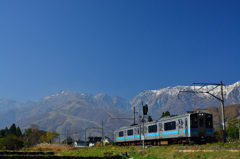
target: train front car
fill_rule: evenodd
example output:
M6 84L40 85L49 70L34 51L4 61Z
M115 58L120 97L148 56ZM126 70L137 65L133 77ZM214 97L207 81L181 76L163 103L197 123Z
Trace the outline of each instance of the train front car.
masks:
M214 137L213 124L213 119L212 114L204 113L192 113L194 114L190 114L190 143L205 143L212 139Z

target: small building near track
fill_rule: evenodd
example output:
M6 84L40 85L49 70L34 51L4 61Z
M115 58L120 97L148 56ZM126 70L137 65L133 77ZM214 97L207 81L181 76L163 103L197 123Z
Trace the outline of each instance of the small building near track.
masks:
M85 146L85 141L75 141L74 143L74 147L85 147L86 145Z

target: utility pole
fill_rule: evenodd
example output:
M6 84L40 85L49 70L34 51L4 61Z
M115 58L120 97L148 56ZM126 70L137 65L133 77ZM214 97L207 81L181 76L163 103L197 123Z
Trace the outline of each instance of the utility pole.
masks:
M102 122L102 148L103 146L103 120Z
M114 141L114 134L112 129L112 136L113 140L111 141Z
M93 135L92 133L93 137L93 142L94 140L94 130L97 129L102 129L103 131L103 127L101 128L97 128L94 127L90 128L85 128L85 146L86 144L86 130L88 129L92 129L93 131ZM103 122L102 123L103 125ZM89 141L90 141L90 140L89 139Z
M85 148L86 146L86 127L85 129Z
M144 119L143 106L143 101L142 103L142 119L143 129L142 127L143 133L142 131L143 137L143 150L144 148Z
M135 124L135 105L134 107L134 126Z
M221 89L221 97L222 111L222 119L223 131L224 143L226 143L226 138L225 123L225 117L224 104L223 91L222 84L223 86L222 81L220 81Z
M139 128L140 132L140 144L141 146L141 137L142 133L141 132L142 132L141 128L141 124L139 124L140 126L140 130Z
M94 126L93 128L93 144L94 142Z
M73 141L75 141L75 130L73 133Z
M66 145L68 145L68 128L67 130L67 134Z
M52 144L52 139L51 130L50 133L50 144Z
M212 96L218 100L221 101L222 111L222 123L223 135L224 143L226 143L226 139L225 122L225 115L224 106L223 89L222 87L223 85L221 80L219 85L219 83L194 83L189 86L183 90L178 92L178 98L180 98L180 93L206 93ZM221 88L221 98L220 98L216 96L211 93L209 93L218 87L220 86ZM203 88L208 86L211 85L215 87L213 87L209 90L204 90ZM195 85L201 85L196 91L195 89ZM192 86L194 86L194 90L192 90Z
M239 129L239 117L238 119L238 131ZM237 141L240 141L240 130L239 133L239 140Z
M67 141L67 137L66 128L65 126L65 143Z

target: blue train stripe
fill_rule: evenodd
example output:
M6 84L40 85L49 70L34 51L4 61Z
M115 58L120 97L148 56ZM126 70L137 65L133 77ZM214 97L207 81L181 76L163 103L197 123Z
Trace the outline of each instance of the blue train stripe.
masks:
M191 133L198 133L198 129L191 129Z
M137 138L140 138L140 135L137 135Z
M213 129L206 129L206 133L209 134L213 134L213 132L214 134Z
M169 131L167 132L162 132L162 135L167 135L174 134L178 134L178 131Z
M119 137L118 140L122 140L126 138L123 137Z
M133 136L130 136L126 137L126 139L131 139L135 137Z
M160 133L153 133L151 134L147 134L147 137L156 136L160 135L158 134Z

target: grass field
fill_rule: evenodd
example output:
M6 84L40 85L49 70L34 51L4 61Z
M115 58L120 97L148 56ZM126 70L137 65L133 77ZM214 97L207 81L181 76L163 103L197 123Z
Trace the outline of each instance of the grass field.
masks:
M219 159L223 158L236 159L240 158L240 143L211 143L213 144L193 145L186 145L184 146L180 145L158 146L148 146L148 148L144 149L140 146L115 146L109 145L105 147L101 147L81 148L75 148L63 146L59 147L55 146L49 146L35 147L27 150L30 151L54 151L56 155L63 156L84 156L82 157L90 156L94 156L103 157L105 153L112 153L113 155L117 155L121 152L130 152L130 157L133 157L135 159L159 159L163 158L168 159L175 159L173 158L182 159L208 159L206 158L213 159ZM182 150L190 150L193 152L182 152ZM233 150L238 150L234 152L230 152ZM202 152L204 151L212 151L210 152Z

